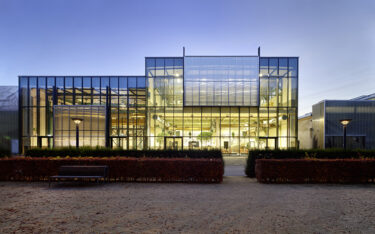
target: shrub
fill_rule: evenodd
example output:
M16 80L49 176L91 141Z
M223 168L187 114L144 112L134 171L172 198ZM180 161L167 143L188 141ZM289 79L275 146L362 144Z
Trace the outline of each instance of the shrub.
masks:
M375 183L375 159L313 159L315 160L307 159L285 159L281 160L277 159L256 159L256 177L258 182L267 183Z
M332 149L328 149L324 150L320 149L306 150L299 150L292 149L288 150L255 150L249 151L245 172L248 177L255 178L255 173L256 159L300 159L307 158L328 159L332 159L369 158L375 158L375 150L354 150Z
M126 158L122 157L100 158L33 158L27 157L25 158L14 158L0 159L0 180L33 181L47 181L49 177L58 173L58 168L63 165L108 165L109 169L108 177L112 181L135 181L158 182L185 182L208 183L218 183L222 182L224 170L223 159L200 159L178 158Z
M0 148L0 158L3 158L11 155L11 154L10 150L4 148Z
M56 157L58 156L63 157L67 156L74 157L131 157L139 158L143 157L152 158L215 158L222 159L222 154L220 150L132 150L114 149L102 147L82 147L78 148L68 147L66 148L56 148L48 149L38 148L30 149L25 152L25 156L36 157Z

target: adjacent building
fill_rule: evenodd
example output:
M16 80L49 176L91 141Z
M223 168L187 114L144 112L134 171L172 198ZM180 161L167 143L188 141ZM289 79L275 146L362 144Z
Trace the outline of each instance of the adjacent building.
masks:
M0 86L0 146L1 148L10 150L13 153L17 153L19 149L19 144L18 139L19 141L18 128L18 86Z
M298 120L298 136L299 148L302 149L312 149L313 147L313 136L312 117L312 113L308 113L304 115L299 117Z
M79 125L79 146L102 146L127 149L208 149L219 148L225 153L247 153L249 149L266 148L292 148L297 146L298 78L298 57L261 57L259 52L257 56L192 56L172 57L145 57L145 75L135 76L19 76L19 100L20 150L35 147L59 147L76 145L76 127L72 118L83 119Z
M347 126L347 148L352 149L375 149L375 94L361 96L348 100L324 100L312 106L311 122L306 121L307 116L299 118L299 129L311 129L311 135L306 135L299 131L299 137L300 145L310 145L314 148L318 148L322 149L329 148L343 148L343 127L339 121L343 119L351 119L350 123Z

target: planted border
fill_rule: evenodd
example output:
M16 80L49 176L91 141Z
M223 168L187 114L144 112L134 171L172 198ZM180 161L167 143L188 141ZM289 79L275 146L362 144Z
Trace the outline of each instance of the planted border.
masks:
M110 181L120 181L127 182L131 181L144 182L179 182L202 183L219 183L223 181L224 164L222 159L197 159L177 158L173 159L161 158L124 158L120 157L104 158L29 158L12 158L0 159L0 180L5 181L47 181L49 177L58 173L58 168L63 165L108 165L109 169L109 177Z
M256 159L302 159L306 158L325 159L361 159L366 158L371 159L375 159L375 150L352 150L334 149L330 149L322 150L319 149L315 150L255 150L249 151L245 172L248 177L254 178L256 175L255 171L256 163Z
M256 159L256 177L258 182L265 183L375 183L375 159L292 159Z

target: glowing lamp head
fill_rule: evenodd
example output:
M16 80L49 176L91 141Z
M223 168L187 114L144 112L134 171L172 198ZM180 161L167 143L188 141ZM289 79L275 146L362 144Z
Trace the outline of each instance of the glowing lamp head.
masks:
M343 119L341 121L340 119L340 123L344 126L347 126L351 121L351 119Z
M78 118L72 118L73 122L77 125L79 125L83 120L84 119Z

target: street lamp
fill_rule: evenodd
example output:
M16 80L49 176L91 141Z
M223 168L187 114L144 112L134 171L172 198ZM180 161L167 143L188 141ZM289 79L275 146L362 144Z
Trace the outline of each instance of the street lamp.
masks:
M341 120L340 121L341 125L342 123L343 129L343 147L346 151L346 130L347 126L351 121L353 119L343 119Z
M79 124L84 120L80 118L72 118L73 121L76 125L76 148L79 148Z

